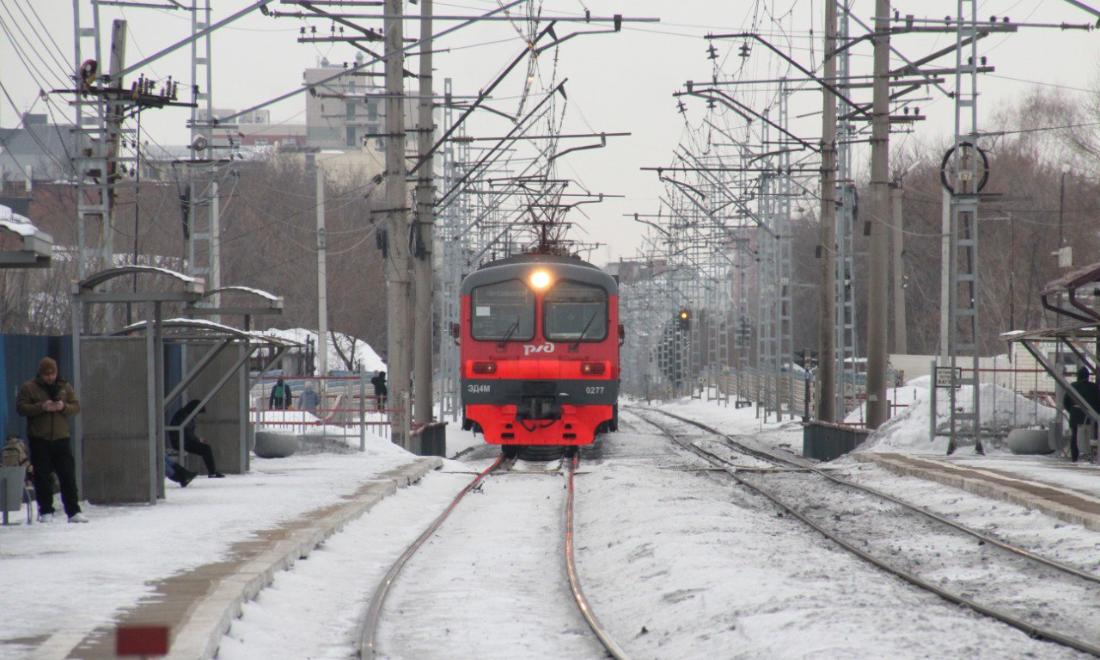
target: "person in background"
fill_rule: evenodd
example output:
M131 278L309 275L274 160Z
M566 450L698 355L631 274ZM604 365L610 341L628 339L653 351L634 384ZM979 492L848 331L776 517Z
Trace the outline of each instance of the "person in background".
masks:
M52 475L56 472L60 482L63 507L70 523L87 523L88 519L81 512L75 472L75 464L70 445L69 419L79 413L80 405L70 384L59 377L57 363L49 357L43 357L39 364L36 377L22 385L17 396L17 410L19 415L26 417L38 512L38 522L52 522L54 513Z
M1070 429L1070 435L1069 444L1072 462L1076 462L1079 458L1078 435L1079 428L1084 424L1086 429L1092 429L1091 420L1085 412L1067 392L1064 396L1063 403L1065 410L1069 413ZM1096 383L1089 381L1089 372L1087 368L1082 367L1077 370L1077 379L1070 385L1095 411L1100 411L1100 391ZM1085 445L1087 450L1092 433L1086 433L1086 441Z
M186 452L199 455L202 459L208 472L208 478L222 478L226 476L216 470L213 451L209 444L196 434L196 420L193 416L182 430L183 438L183 445ZM190 401L172 416L169 426L178 427L200 404L199 400L195 399ZM180 443L180 431L169 431L169 444L178 451ZM200 414L205 412L205 408L199 410Z
M285 383L282 377L279 377L269 396L269 409L290 409L293 396L289 387Z
M319 406L320 400L318 393L313 389L311 384L307 383L299 397L299 405L300 409L307 411L311 413L316 413Z
M383 410L386 406L386 402L388 391L386 380L386 371L378 371L375 376L371 378L371 383L374 389L378 410Z

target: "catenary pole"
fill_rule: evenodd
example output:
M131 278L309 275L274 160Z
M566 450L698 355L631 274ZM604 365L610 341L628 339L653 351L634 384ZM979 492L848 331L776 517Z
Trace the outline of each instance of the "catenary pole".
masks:
M888 275L890 214L889 193L889 94L890 0L876 0L873 60L874 77L873 82L871 157L870 257L868 323L867 428L875 429L886 420L886 381L888 328L887 319L889 279Z
M894 353L903 354L908 353L904 262L903 264L904 247L902 182L899 178L895 186L891 187L892 229L893 238L892 243L894 330Z
M327 264L326 260L327 240L325 224L325 180L324 171L319 160L314 160L316 183L316 234L317 256L318 320L318 335L316 347L317 353L318 375L324 378L328 373L328 345ZM320 383L321 394L324 395L325 381L323 379Z
M416 234L418 238L413 266L415 286L414 363L415 410L414 419L417 424L426 424L432 420L433 398L432 394L433 283L434 176L431 150L434 136L432 88L432 0L420 0L419 96L418 111L418 162L424 163L418 172L416 183Z
M942 364L946 364L949 357L950 312L951 262L952 255L951 248L951 193L944 187L941 196L942 201L941 212L941 265L939 355Z
M387 17L384 22L385 74L386 91L385 112L386 149L385 154L385 213L387 217L385 272L387 287L387 356L390 386L391 441L409 449L407 408L410 380L411 334L408 324L410 316L410 285L407 207L408 201L405 179L405 141L403 81L404 57L402 38L403 33L401 16L403 9L401 0L384 0Z
M817 407L818 420L832 422L835 418L835 343L836 291L835 284L836 232L836 167L837 99L831 91L822 87L823 107L821 153L821 235L820 239L822 278L820 289L821 307L817 377L818 398ZM837 66L836 60L837 0L825 0L825 13L824 78L831 82L835 79Z

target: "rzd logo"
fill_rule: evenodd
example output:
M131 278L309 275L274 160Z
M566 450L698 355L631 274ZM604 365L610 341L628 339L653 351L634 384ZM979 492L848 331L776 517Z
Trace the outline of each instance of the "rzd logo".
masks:
M524 357L535 353L553 353L555 350L555 345L551 343L546 343L539 345L523 345L524 353Z

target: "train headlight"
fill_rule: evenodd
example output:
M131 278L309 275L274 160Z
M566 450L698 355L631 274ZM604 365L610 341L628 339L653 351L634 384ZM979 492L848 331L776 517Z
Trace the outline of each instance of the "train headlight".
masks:
M532 272L529 278L530 285L535 289L540 291L546 289L551 283L552 278L548 271L539 269Z

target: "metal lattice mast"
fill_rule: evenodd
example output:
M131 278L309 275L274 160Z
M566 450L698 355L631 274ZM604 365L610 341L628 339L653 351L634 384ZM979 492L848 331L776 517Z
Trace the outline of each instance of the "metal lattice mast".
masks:
M783 390L777 400L777 415L781 409L781 403L785 402L789 413L794 414L794 392L793 369L784 365L793 364L792 310L792 250L791 205L792 190L791 175L791 151L783 147L779 156L780 171L776 215L778 296L777 305L777 379L786 370ZM779 90L779 125L789 130L789 92L786 81L782 79Z
M467 196L463 195L442 210L440 221L441 226L437 236L437 248L442 251L440 294L437 298L438 312L442 330L439 334L438 418L442 420L448 414L452 421L456 420L460 411L459 382L460 375L458 349L449 330L460 321L459 288L463 273L464 252L462 246L459 207ZM456 179L455 172L456 146L454 141L447 141L442 148L442 182L440 190L449 190ZM448 77L444 82L443 128L445 133L450 131L454 121L454 108L450 100L452 96L452 81Z
M978 182L979 155L977 114L978 86L977 81L979 62L977 51L977 0L958 0L956 23L955 124L953 159L955 176L955 188L951 197L949 320L949 338L948 347L952 381L949 396L950 435L948 453L952 453L957 447L957 435L960 424L968 425L975 440L977 453L983 451L980 433L980 408L978 286L978 237L977 226L979 199ZM973 403L972 411L958 410L956 386L970 385ZM972 358L971 369L956 373L957 360L961 355Z
M78 245L77 272L80 279L110 263L110 179L107 175L108 169L107 148L107 105L102 94L74 94L74 135L76 148L72 164L77 200L77 241ZM78 89L95 82L81 79L82 66L90 59L102 64L100 40L100 17L98 4L93 4L91 11L91 26L83 25L79 0L73 0L74 32L74 78Z
M848 409L848 402L855 396L857 344L857 328L854 283L854 235L856 200L852 162L852 146L855 130L851 117L854 108L839 99L841 121L838 126L837 165L838 201L836 235L836 263L835 284L836 288L835 371L837 381L835 410L837 421L842 421ZM850 9L851 0L837 0L841 6L838 24L838 44L849 44ZM847 81L850 75L850 48L844 48L837 57L838 81Z
M191 65L190 70L192 108L190 114L191 142L189 146L189 184L187 209L186 274L206 278L209 288L216 288L219 284L214 279L216 271L212 247L213 229L212 222L217 193L214 171L216 160L213 141L212 124L214 118L212 94L212 33L194 38L210 25L211 12L209 0L192 0L190 9L192 39L190 46ZM196 180L199 172L210 175ZM209 167L200 165L204 160L210 163Z

